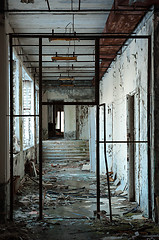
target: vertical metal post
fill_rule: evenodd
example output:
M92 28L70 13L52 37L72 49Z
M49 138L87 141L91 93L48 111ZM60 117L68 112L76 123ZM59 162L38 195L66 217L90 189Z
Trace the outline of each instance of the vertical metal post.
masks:
M12 35L10 35L10 220L13 221L13 53L12 49L13 41Z
M129 95L126 96L127 102L127 141L130 143L127 143L127 163L128 181L128 200L133 202L134 200L135 202L135 176L134 151L134 114L134 94L133 96Z
M104 106L104 151L105 161L107 176L108 191L109 203L110 218L110 222L112 222L112 213L111 202L111 198L110 185L109 178L108 165L106 153L106 113L105 102L103 106Z
M34 139L35 153L35 158L37 162L37 133L36 128L37 130L36 123L37 118L35 115L34 120ZM35 73L34 76L34 115L38 114L36 112L36 82Z
M99 38L96 38L95 43L95 101L97 105L96 108L96 171L97 189L97 218L100 218L100 214L99 216L100 210L100 161L99 144Z
M39 38L39 219L42 219L43 206L42 205L42 173L42 38Z
M151 178L151 153L150 149L151 143L151 36L149 36L148 39L148 73L147 94L147 117L148 139L148 172L148 204L149 218L152 218L152 203L151 184L152 183Z
M81 8L81 0L79 0L79 12Z

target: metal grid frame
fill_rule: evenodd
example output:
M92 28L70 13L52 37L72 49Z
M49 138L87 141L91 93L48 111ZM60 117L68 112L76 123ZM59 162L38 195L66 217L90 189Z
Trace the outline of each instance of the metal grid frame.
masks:
M100 80L99 75L100 71L99 58L99 41L106 38L113 39L118 39L122 38L127 40L130 39L147 39L148 43L148 64L147 97L147 125L148 137L147 141L136 141L130 142L134 144L139 143L144 143L148 144L148 194L149 214L149 218L152 218L152 207L151 200L152 202L151 189L151 154L150 150L151 142L151 35L136 35L138 36L130 35L126 35L121 33L120 35L114 34L93 35L89 34L88 35L76 34L74 35L82 40L95 40L95 101L89 102L58 102L58 105L89 105L96 106L96 169L97 191L97 217L100 218L99 211L100 213L100 161L99 144L102 143L106 144L107 143L131 143L127 141L106 141L105 138L103 142L99 140L99 82ZM42 192L42 105L55 105L55 102L42 102L42 39L50 37L53 38L69 38L73 35L60 34L56 35L44 34L9 34L10 38L9 43L10 41L10 220L14 221L13 220L13 117L27 117L24 115L14 115L13 112L13 49L13 38L39 38L39 115L26 115L29 117L35 117L39 116L39 219L43 219Z

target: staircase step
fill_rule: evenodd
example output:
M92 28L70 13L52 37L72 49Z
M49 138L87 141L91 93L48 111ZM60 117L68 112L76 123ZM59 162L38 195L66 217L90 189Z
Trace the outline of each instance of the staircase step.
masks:
M43 161L55 161L62 162L66 160L67 162L71 160L71 161L75 161L89 159L89 143L88 141L78 140L60 140L56 141L50 140L46 140L48 141L43 141Z

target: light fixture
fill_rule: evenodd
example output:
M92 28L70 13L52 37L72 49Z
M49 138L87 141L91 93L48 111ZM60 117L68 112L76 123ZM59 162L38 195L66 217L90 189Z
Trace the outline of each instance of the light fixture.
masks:
M66 57L53 57L51 58L53 62L54 61L62 61L60 60L64 61L69 60L73 61L77 61L77 56L68 57L70 56Z
M59 77L59 79L57 80L64 81L74 81L75 80L74 77L71 77L67 76L69 77Z
M49 42L56 41L70 41L79 40L79 38L49 38Z
M74 84L62 84L59 86L66 87L74 87Z
M33 5L34 1L35 0L21 0L21 3L28 3L26 4L31 3L32 3Z

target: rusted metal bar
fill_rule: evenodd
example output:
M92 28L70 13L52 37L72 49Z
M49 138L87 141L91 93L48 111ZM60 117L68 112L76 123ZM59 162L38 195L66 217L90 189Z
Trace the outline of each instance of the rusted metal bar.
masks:
M59 102L58 101L56 102L42 102L42 105L91 105L89 106L93 105L92 106L96 105L96 102L61 102L63 101Z
M77 84L76 85L71 83L67 84L69 83L65 84L64 83L60 84L54 84L54 85L47 83L45 84L44 82L43 86L46 87L50 87L50 86L55 88L60 87L71 87L75 89L76 88L77 88L92 87L90 88L94 87L92 85L80 84L81 85Z
M104 152L105 162L107 177L108 190L109 204L110 221L111 223L112 221L112 213L111 202L111 198L110 185L109 176L108 165L106 153L106 113L105 102L104 104L100 104L99 106L103 106L104 111L103 115L104 113Z
M70 73L71 74L80 73L81 74L85 74L89 73L92 74L93 73L94 75L95 71L93 70L85 70L81 71L83 70L79 71L80 70L75 71L71 69L65 69L62 73L66 74ZM51 70L53 71L49 70L51 71L45 70L44 69L43 74L55 74L60 73L60 71L54 70L55 71ZM38 75L39 72L34 73Z
M94 44L90 45L91 44L87 45L83 44L85 45L79 45L75 44L73 45L69 44L71 45L63 44L50 45L46 44L46 46L44 43L43 47L94 47ZM34 47L38 46L37 47L40 45L36 44L14 44L13 47L19 47L17 46L24 47L32 47L32 46ZM106 47L104 46L109 47L119 46L119 47L122 45L118 44L102 44L99 46Z
M141 141L125 141L127 140L124 141L120 140L122 141L118 140L120 141L106 141L106 143L148 143L148 141L143 141L145 140ZM104 141L99 141L100 143L104 143Z
M75 56L95 56L95 54L93 53L76 53ZM100 56L105 56L106 58L109 56L113 57L113 56L115 57L117 55L122 55L118 53L119 54L114 53L116 54L112 54L100 53ZM55 60L62 60L57 58L60 58L62 56L68 56L66 57L74 55L72 54L58 54L58 57L55 57ZM34 54L36 53L31 54L27 54L21 53L23 54L18 54L18 56L39 56L39 55L38 53ZM54 56L56 55L55 53L49 54L51 53L46 54L48 53L42 55L45 56ZM71 60L69 59L70 58L66 58L66 59L63 60ZM76 60L74 59L70 59L72 60ZM110 61L111 59L108 58Z
M81 8L81 0L79 0L79 5L78 9L80 12Z
M83 68L85 69L90 68L94 68L95 70L95 67L93 66L73 66L73 69L80 68L84 69ZM42 68L50 68L54 69L54 68L58 69L58 66L42 66ZM64 68L68 69L72 69L72 67L60 66L60 69ZM26 67L29 68L35 68L33 69L38 68L36 69L40 68L36 66L37 67L33 66L35 67L32 66L30 67ZM102 68L104 68L103 66Z
M135 201L135 166L134 149L134 144L132 143L128 143L127 146L127 170L128 176L127 174L128 180L128 201L133 202ZM126 97L127 101L126 107L127 115L127 123L126 121L127 129L127 141L134 141L134 95L132 96L128 94L127 95Z
M34 142L35 154L36 164L37 162L37 119L36 117L37 113L36 115L37 110L36 101L37 100L36 95L36 84L35 73L34 76Z
M82 47L94 47L93 43L92 45L88 44L90 45L81 45L71 44L73 45L69 44L71 45L65 44L60 44L52 45L44 44L43 47L79 47L77 46ZM35 47L37 46L37 47L40 45L36 44L16 44L12 46L17 47L19 46L24 47L33 47L31 46ZM103 46L112 46L110 45L100 45ZM117 45L111 45L114 46L119 46Z
M84 76L76 76L78 75L75 76L70 73L71 76L72 77L68 76L69 75L65 76L67 75L63 76L64 75L61 76L60 77L60 73L59 71L59 75L56 75L52 76L54 75L49 75L43 76L43 80L45 78L52 78L50 79L56 78L57 81L57 78L61 78L59 77L64 78L68 78L69 77L71 81L71 77L73 78L93 78L94 76L95 75L89 76L90 75ZM79 81L77 79L75 80ZM37 75L36 78L38 77Z
M10 42L10 220L13 221L13 50L12 46L13 40L11 35L9 40Z
M42 186L42 38L39 38L39 219L42 219L43 208L42 201L42 193L43 195Z
M61 62L61 61L65 63L67 61L74 61L78 63L86 63L84 62L89 63L94 62L96 61L82 61L74 60L70 60L66 59L68 60L63 60L49 61L45 61L45 60L41 62L46 63L52 63L56 62L54 63L60 62ZM38 63L39 61L34 60L36 61L32 60L28 60L26 61L22 61L25 63ZM108 60L111 61L111 60L112 59Z
M67 38L68 39L73 37L76 36L76 38L83 40L87 40L104 39L140 39L148 39L149 35L130 35L130 33L110 33L90 33L91 34L87 33L88 34L83 33L77 34L76 32L76 35L72 34L54 34L54 35L43 33L40 34L26 33L21 34L17 33L9 34L10 35L12 35L12 38L48 38L57 39L57 38L62 40Z
M68 72L71 74L78 73L82 74L93 73L94 75L95 71L90 71L86 70L80 71L73 71L69 70L67 71L63 71L62 73L68 74ZM61 72L57 71L59 72L54 71L50 72L52 71L45 72L47 71L43 71L43 74L56 74ZM35 73L38 74L38 73L39 72Z
M140 5L140 8L130 9L131 8L119 9L87 9L79 9L81 10L73 9L64 9L58 10L60 9L54 10L47 10L33 9L35 10L27 9L23 10L19 9L11 9L1 10L0 12L3 13L34 13L66 13L70 14L71 13L97 13L108 12L108 13L113 11L118 12L141 12L145 13L149 11L152 12L152 10L147 8L141 7Z
M96 110L96 172L97 190L97 218L100 219L100 161L99 144L99 39L96 39L95 42L95 102L97 103Z
M148 137L148 171L148 208L149 218L152 219L152 194L151 190L152 188L151 171L152 171L151 167L151 90L152 86L151 79L151 36L149 36L148 41L148 74L147 91L147 123L148 133L147 131Z
M39 117L39 115L13 115L13 117ZM6 116L10 116L12 115L8 115Z

